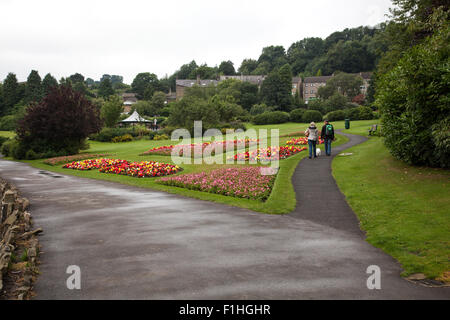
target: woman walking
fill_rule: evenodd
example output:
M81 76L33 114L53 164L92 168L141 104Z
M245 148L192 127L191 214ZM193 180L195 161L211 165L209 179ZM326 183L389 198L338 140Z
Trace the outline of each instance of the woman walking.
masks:
M308 137L309 153L309 159L312 159L312 157L316 158L316 149L317 143L319 139L319 132L314 122L312 122L309 127L305 132L306 137Z

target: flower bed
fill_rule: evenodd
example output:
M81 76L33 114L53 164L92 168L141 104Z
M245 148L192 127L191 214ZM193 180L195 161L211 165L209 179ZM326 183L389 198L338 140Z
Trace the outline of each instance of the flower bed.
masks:
M275 175L261 175L260 167L235 167L237 168L219 169L206 173L205 172L188 174L172 177L162 178L158 180L159 183L167 185L223 195L264 201L269 197L276 177Z
M70 162L83 160L88 159L97 158L107 156L110 154L76 154L78 155L66 156L56 157L47 159L43 161L46 164L52 165L52 166L56 165Z
M290 146L299 145L308 145L308 138L306 137L301 137L303 138L298 138L287 141L286 144ZM324 144L324 140L321 138L319 138L319 140L318 144Z
M63 166L63 168L78 170L88 170L97 169L103 173L108 173L131 176L140 178L149 177L158 177L170 175L178 172L182 169L175 165L168 164L150 161L134 162L130 162L126 160L114 159L90 159L92 160L87 160L69 163Z
M260 149L255 150L251 152L248 151L243 153L239 153L234 156L234 160L241 161L269 161L278 154L280 160L286 159L296 154L306 150L308 148L304 147L288 146L282 147L275 147Z
M206 142L201 144L201 148L201 153L195 147L200 145L200 144L180 145L176 145L164 146L151 149L141 154L142 155L159 155L168 156L172 155L172 151L176 152L179 156L183 156L184 147L191 148L191 156L195 157L203 155L204 148L210 147L212 151L211 154L212 155L216 154L214 148L218 145L220 149L226 152L226 150L229 145L233 145L233 149L240 145L245 146L246 148L257 143L259 140L251 139L247 139L243 140L226 141L216 142Z

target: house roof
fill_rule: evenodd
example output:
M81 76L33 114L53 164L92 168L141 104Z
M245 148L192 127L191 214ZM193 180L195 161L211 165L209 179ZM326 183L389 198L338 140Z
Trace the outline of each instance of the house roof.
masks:
M304 79L304 83L325 83L333 76L319 76L315 77L307 77Z
M361 73L357 73L357 75L360 75L363 79L368 80L372 78L373 73L371 72L359 72Z
M292 83L297 83L301 82L302 78L300 77L293 77L292 79Z
M136 93L122 93L122 97L125 99L126 98L136 98Z
M243 82L248 82L259 85L260 84L263 82L266 77L267 76L261 75L238 75L236 76L220 76L220 81L231 79L239 80Z
M140 116L136 110L129 116L129 117L119 122L125 123L129 123L144 122L152 122L150 121L145 119Z
M217 85L218 81L216 80L193 80L186 79L182 80L176 80L176 84L177 86L188 87L192 87L197 84L197 85L204 86L208 86L212 84L215 85Z

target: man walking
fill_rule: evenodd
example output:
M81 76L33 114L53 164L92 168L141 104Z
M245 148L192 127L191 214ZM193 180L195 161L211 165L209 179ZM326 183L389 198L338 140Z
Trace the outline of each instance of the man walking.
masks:
M334 129L333 125L330 124L328 120L325 120L324 125L321 132L321 136L325 143L325 148L326 154L327 156L331 156L331 145L334 140L335 140Z

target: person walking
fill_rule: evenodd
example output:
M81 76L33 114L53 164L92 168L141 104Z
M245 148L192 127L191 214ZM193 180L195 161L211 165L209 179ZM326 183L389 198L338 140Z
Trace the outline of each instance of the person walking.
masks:
M308 137L309 153L309 159L312 159L312 157L316 158L316 149L317 143L319 139L319 132L314 122L312 122L309 127L305 132L306 137Z
M325 148L326 154L327 156L331 156L331 147L332 143L335 139L334 127L330 124L331 123L327 120L324 121L324 126L322 127L321 136L325 143Z

